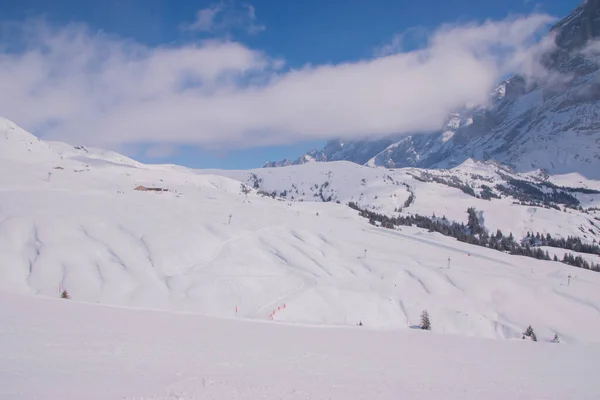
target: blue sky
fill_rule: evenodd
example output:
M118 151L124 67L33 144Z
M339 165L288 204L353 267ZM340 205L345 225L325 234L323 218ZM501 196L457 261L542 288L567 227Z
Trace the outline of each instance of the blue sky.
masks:
M488 19L501 20L515 14L545 13L555 16L564 16L576 6L577 2L507 0L499 2L472 0L439 1L339 0L320 1L310 0L260 0L223 3L228 10L238 10L236 15L220 28L211 30L185 29L186 24L193 25L199 10L214 7L219 3L213 1L169 0L107 0L100 2L73 0L0 0L3 21L25 21L42 16L52 27L61 27L73 22L85 23L91 32L100 31L153 48L163 46L181 46L209 38L226 39L268 55L272 59L285 60L285 70L310 66L336 65L355 62L373 57L377 50L392 42L394 36L416 26L426 32L434 31L444 23L461 24ZM244 146L236 150L228 150L226 145L215 150L204 144L174 144L169 147L175 151L158 152L163 157L149 156L138 148L135 157L147 162L168 162L203 168L248 168L261 166L264 161L295 157L312 148L322 146L327 138L327 133L287 141L280 144L272 141L258 147ZM404 42L403 52L411 50L418 44L410 39ZM253 7L254 17L249 19L247 13L249 4ZM260 28L250 32L249 25ZM242 15L245 20L235 19Z

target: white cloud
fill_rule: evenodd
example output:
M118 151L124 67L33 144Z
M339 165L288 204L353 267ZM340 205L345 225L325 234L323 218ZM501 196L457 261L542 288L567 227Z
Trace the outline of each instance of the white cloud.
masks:
M150 47L102 34L94 34L79 25L53 30L42 24L25 24L20 37L27 45L23 51L0 53L0 114L14 120L27 128L46 127L46 136L55 139L100 146L132 145L145 143L177 145L186 144L214 147L245 147L280 144L338 137L349 139L438 130L449 112L467 103L483 103L499 77L509 72L527 70L536 32L552 20L547 15L532 15L527 17L477 24L442 27L430 36L427 45L417 51L399 53L341 64L309 66L297 69L282 69L282 62L236 42L214 40L169 47Z
M199 10L196 15L196 20L191 24L184 26L188 29L194 31L203 31L207 32L214 29L215 22L215 18L219 12L223 10L222 4L216 4L204 9Z
M196 14L195 22L181 25L184 30L202 32L226 33L233 29L241 29L250 34L255 34L265 29L264 25L258 24L254 7L251 5L237 5L233 2L229 1L223 1L200 10Z
M375 49L374 55L380 57L391 55L407 51L407 46L406 42L410 43L411 47L421 47L422 44L426 43L428 33L424 27L412 27L401 33L394 35L391 41Z
M585 57L589 59L597 64L600 64L600 40L591 40L580 50L580 54Z

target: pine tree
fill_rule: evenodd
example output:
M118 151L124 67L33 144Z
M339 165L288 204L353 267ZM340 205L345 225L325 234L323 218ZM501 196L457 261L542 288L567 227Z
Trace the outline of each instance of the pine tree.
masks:
M555 335L551 342L554 343L560 343L560 340L557 334L555 334Z
M532 327L530 325L523 334L523 339L525 339L527 337L531 339L533 341L537 341L537 338Z
M468 217L468 221L467 226L469 229L471 235L476 235L482 232L483 230L479 222L479 221L476 210L474 207L470 207L467 209Z
M423 310L423 311L421 314L421 329L424 330L431 330L431 325L429 317L427 310Z
M66 299L70 299L70 296L66 290L62 290L64 291L61 294L61 298Z

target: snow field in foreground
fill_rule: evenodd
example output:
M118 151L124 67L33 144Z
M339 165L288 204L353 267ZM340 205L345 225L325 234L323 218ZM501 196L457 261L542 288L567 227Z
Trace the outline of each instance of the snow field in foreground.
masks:
M519 399L597 399L600 395L600 381L596 379L600 361L600 347L596 345L565 345L518 340L504 341L467 338L414 330L390 332L373 330L365 327L306 327L205 317L191 314L140 310L81 303L70 300L36 298L18 295L0 294L0 397L4 400L40 399L49 400L96 400L299 399L482 399L492 400Z

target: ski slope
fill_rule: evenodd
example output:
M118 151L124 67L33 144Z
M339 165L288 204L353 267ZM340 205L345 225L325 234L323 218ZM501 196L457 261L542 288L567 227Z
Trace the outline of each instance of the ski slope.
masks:
M518 338L528 325L533 325L540 340L551 340L557 333L566 344L600 342L597 333L600 326L600 274L577 269L577 283L565 286L572 268L563 264L518 257L458 242L453 239L414 228L393 231L373 227L344 204L286 201L262 196L232 179L174 166L147 166L111 152L43 142L7 122L0 170L0 292L56 297L64 289L77 301L173 311L186 311L211 316L282 321L299 324L353 326L360 322L371 328L405 330L419 323L421 310L428 309L436 332L490 338ZM140 185L165 188L164 192L134 191ZM405 193L405 186L390 185L384 189ZM421 189L417 188L417 203L423 200ZM362 167L365 174L380 171ZM431 196L446 198L444 191Z
M371 399L472 400L539 399L552 400L575 399L597 399L600 394L600 381L596 378L600 357L599 345L574 346L518 340L506 341L467 338L414 330L388 332L362 327L323 327L265 323L206 317L192 314L150 311L0 293L0 397L4 400L40 399L49 400L96 400L301 399Z

